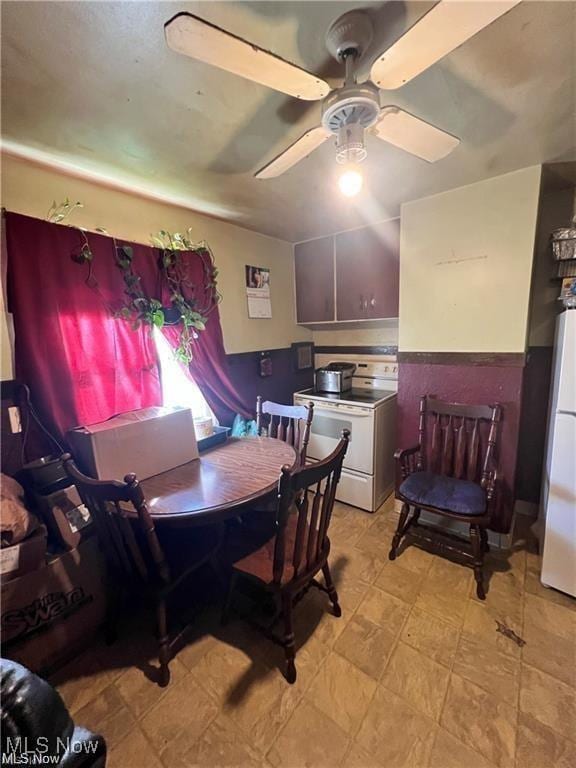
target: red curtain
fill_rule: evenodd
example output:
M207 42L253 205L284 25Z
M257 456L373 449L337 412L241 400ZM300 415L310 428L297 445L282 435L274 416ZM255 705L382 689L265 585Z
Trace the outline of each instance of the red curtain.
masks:
M230 424L237 412L248 418L253 418L253 407L243 402L230 379L226 357L220 320L217 305L207 314L206 330L198 332L198 337L193 344L193 358L189 366L189 373L200 388L220 423ZM207 251L195 253L188 252L180 254L191 284L194 288L184 292L187 299L194 298L200 307L208 306L211 302L211 292L203 288L207 284L206 271L211 269L210 259ZM175 326L165 326L163 330L165 336L173 348L177 348L179 341L179 328ZM162 297L165 304L168 297L167 293Z
M122 412L161 404L162 398L155 344L147 326L134 331L127 321L113 316L123 306L125 298L122 275L116 264L113 238L91 233L87 235L93 258L91 264L78 264L73 262L86 240L77 229L8 212L6 218L8 265L8 307L14 316L16 377L30 387L33 399L45 422L61 436L72 427L102 421ZM191 367L195 378L219 418L226 421L232 411L247 411L239 401L227 375L225 355L218 313L215 308L201 337L195 344L197 357ZM132 243L134 271L141 276L143 288L148 295L157 297L161 287L157 249ZM169 328L166 334L173 344L177 329ZM192 277L202 272L202 264L197 264ZM195 254L189 254L193 264Z

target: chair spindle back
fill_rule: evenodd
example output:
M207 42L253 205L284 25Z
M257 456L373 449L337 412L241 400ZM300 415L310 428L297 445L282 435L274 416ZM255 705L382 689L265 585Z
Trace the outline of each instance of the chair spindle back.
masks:
M307 448L309 442L314 406L313 402L309 402L307 406L290 406L263 400L261 396L257 396L256 420L258 435L266 434L271 437L287 442L295 448L299 455L299 463L302 467L305 463Z
M423 395L420 402L419 433L420 451L418 469L479 483L482 487L486 486L495 457L498 434L498 424L501 418L501 405L465 405L440 401L431 396Z
M293 567L292 581L309 579L318 570L329 551L329 541L327 537L335 499L337 486L340 479L343 461L348 446L350 431L343 430L342 439L333 453L325 459L312 465L298 468L292 471L287 467L283 467L279 483L278 510L278 529L275 546L273 570L274 582L280 585L286 565ZM286 555L291 553L287 546L286 533L289 516L297 514L296 534L290 563L286 563Z
M81 473L76 466L70 454L64 454L62 458L67 474L73 481L83 502L88 509L94 521L99 538L109 563L119 577L132 581L139 579L143 581L156 580L167 584L170 579L170 574L163 550L156 534L154 523L150 515L144 495L135 474L125 475L124 482L116 481L102 481L91 478ZM136 525L136 532L132 524L132 520Z

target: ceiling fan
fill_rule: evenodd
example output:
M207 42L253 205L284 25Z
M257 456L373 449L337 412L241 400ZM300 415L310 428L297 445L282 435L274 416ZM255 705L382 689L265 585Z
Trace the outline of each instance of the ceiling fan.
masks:
M351 11L338 18L325 34L328 51L345 66L344 84L334 90L321 78L200 18L186 13L179 14L165 24L166 41L171 49L296 98L312 101L323 99L321 123L304 134L280 154L255 173L257 179L267 179L279 176L308 155L332 136L336 136L336 158L338 162L351 165L361 162L366 156L365 136L367 132L429 162L434 162L447 156L459 143L459 139L394 105L381 106L379 89L393 90L401 87L518 4L522 0L440 0L390 47L377 56L372 65L369 80L358 84L354 74L355 65L372 40L373 29L370 17L363 11Z

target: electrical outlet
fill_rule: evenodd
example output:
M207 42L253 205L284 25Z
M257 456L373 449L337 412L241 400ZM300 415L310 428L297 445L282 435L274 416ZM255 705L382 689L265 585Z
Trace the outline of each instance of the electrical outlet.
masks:
M16 406L10 406L8 409L9 420L11 431L13 434L22 432L22 427L19 408Z

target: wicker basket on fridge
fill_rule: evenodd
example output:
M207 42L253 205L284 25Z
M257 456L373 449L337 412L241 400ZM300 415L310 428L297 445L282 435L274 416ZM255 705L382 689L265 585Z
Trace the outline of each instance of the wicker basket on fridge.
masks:
M557 277L569 277L576 276L576 225L571 227L561 228L553 231L551 237L552 254L557 264Z

